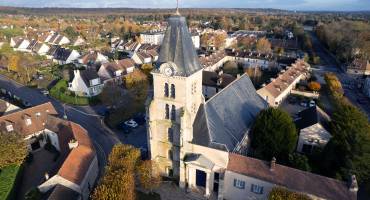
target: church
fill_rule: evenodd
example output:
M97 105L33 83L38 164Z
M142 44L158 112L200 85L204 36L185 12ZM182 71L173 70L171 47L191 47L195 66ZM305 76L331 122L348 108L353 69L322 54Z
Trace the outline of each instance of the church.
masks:
M239 77L207 101L202 93L202 69L187 26L186 19L177 12L168 18L168 27L165 33L157 64L152 72L154 92L151 103L147 106L148 122L148 141L150 158L156 163L161 175L178 181L180 187L189 193L193 193L208 199L265 199L272 188L278 185L297 191L306 191L308 187L312 187L321 181L327 183L335 180L327 178L293 169L276 164L274 160L266 162L246 157L249 141L249 132L258 113L269 105L258 95L249 77L245 74ZM353 199L346 195L352 195L345 183L337 183L338 192L332 194L344 195L336 199ZM331 199L330 193L321 193L315 190L323 187L312 189L311 195ZM308 181L304 185L293 182L311 176L315 183ZM296 176L297 180L292 180L290 176Z

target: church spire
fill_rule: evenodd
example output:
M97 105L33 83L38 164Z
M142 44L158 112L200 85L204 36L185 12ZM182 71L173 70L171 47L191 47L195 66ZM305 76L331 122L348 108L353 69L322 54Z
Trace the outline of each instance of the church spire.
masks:
M176 14L176 15L180 15L179 8L179 0L177 0Z

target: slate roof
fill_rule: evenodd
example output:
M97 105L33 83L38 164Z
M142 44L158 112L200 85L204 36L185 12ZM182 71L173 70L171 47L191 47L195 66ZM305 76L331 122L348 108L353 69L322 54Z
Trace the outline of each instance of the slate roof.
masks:
M248 132L257 114L268 106L264 100L258 95L251 81L248 76L245 74L236 80L210 99L204 104L201 105L199 109L193 125L194 129L194 137L193 142L200 145L231 152Z
M224 88L235 80L236 78L233 76L232 75L223 73L222 75L218 75L218 73L209 71L203 71L203 77L202 84L206 86L215 87ZM220 83L217 82L220 80Z
M94 70L86 69L88 70L80 70L80 74L87 87L88 87L92 86L90 84L90 80L93 80L99 78L99 77L96 71Z
M58 48L55 52L53 56L54 56L54 59L58 60L67 61L67 60L71 54L72 52L72 50L63 48Z
M270 163L260 160L231 153L229 155L229 160L227 170L250 177L288 188L291 190L313 195L324 199L339 200L353 200L357 199L355 193L350 192L348 185L344 182L330 178L322 176L277 164L275 166L274 170L270 170Z
M169 25L167 28L160 51L159 58L157 64L157 69L159 69L160 65L164 63L171 62L175 63L177 66L177 75L182 76L189 76L198 71L202 69L201 65L200 65L196 51L194 46L187 26L185 17L179 16L171 16L168 20Z
M48 200L67 200L65 199L72 200L76 200L80 199L80 194L75 191L69 188L59 184L57 185L56 185L49 197Z
M319 115L317 111L317 107L315 106L313 106L298 113L298 118L295 122L297 128L302 129L309 127L315 124L319 123Z

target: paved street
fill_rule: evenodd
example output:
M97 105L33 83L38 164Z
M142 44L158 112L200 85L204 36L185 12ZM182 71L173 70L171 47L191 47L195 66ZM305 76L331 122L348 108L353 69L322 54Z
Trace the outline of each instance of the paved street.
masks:
M103 126L102 122L102 118L96 114L100 107L88 107L90 106L82 107L64 105L58 101L46 96L42 95L38 90L29 88L19 84L16 82L5 77L0 74L0 88L5 89L23 100L28 102L32 105L37 105L48 102L52 102L52 103L62 118L65 112L68 119L81 125L88 131L89 135L94 142L98 155L100 169L103 169L106 164L106 160L107 156L110 152L114 144L121 142L117 137Z
M334 56L329 52L325 48L321 43L313 32L308 32L312 39L313 48L316 53L320 58L322 62L322 66L315 66L319 69L315 69L315 73L323 74L327 72L332 72L336 74L340 80L343 86L345 92L345 96L351 101L351 103L355 105L363 111L370 119L370 102L357 87L356 83L357 81L352 77L346 74L337 64ZM367 103L358 103L357 99L367 99Z

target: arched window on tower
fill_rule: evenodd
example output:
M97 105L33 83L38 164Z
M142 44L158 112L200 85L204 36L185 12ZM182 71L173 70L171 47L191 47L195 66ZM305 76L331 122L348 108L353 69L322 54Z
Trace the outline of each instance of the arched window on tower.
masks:
M173 141L173 132L172 128L168 128L168 141L172 143Z
M165 109L165 119L169 119L170 112L169 109L170 109L168 104L166 104Z
M173 84L171 84L171 98L175 99L176 95L175 85Z
M169 87L168 83L165 83L164 89L164 93L165 97L169 97Z
M176 120L176 108L173 104L171 110L171 120L174 121Z

